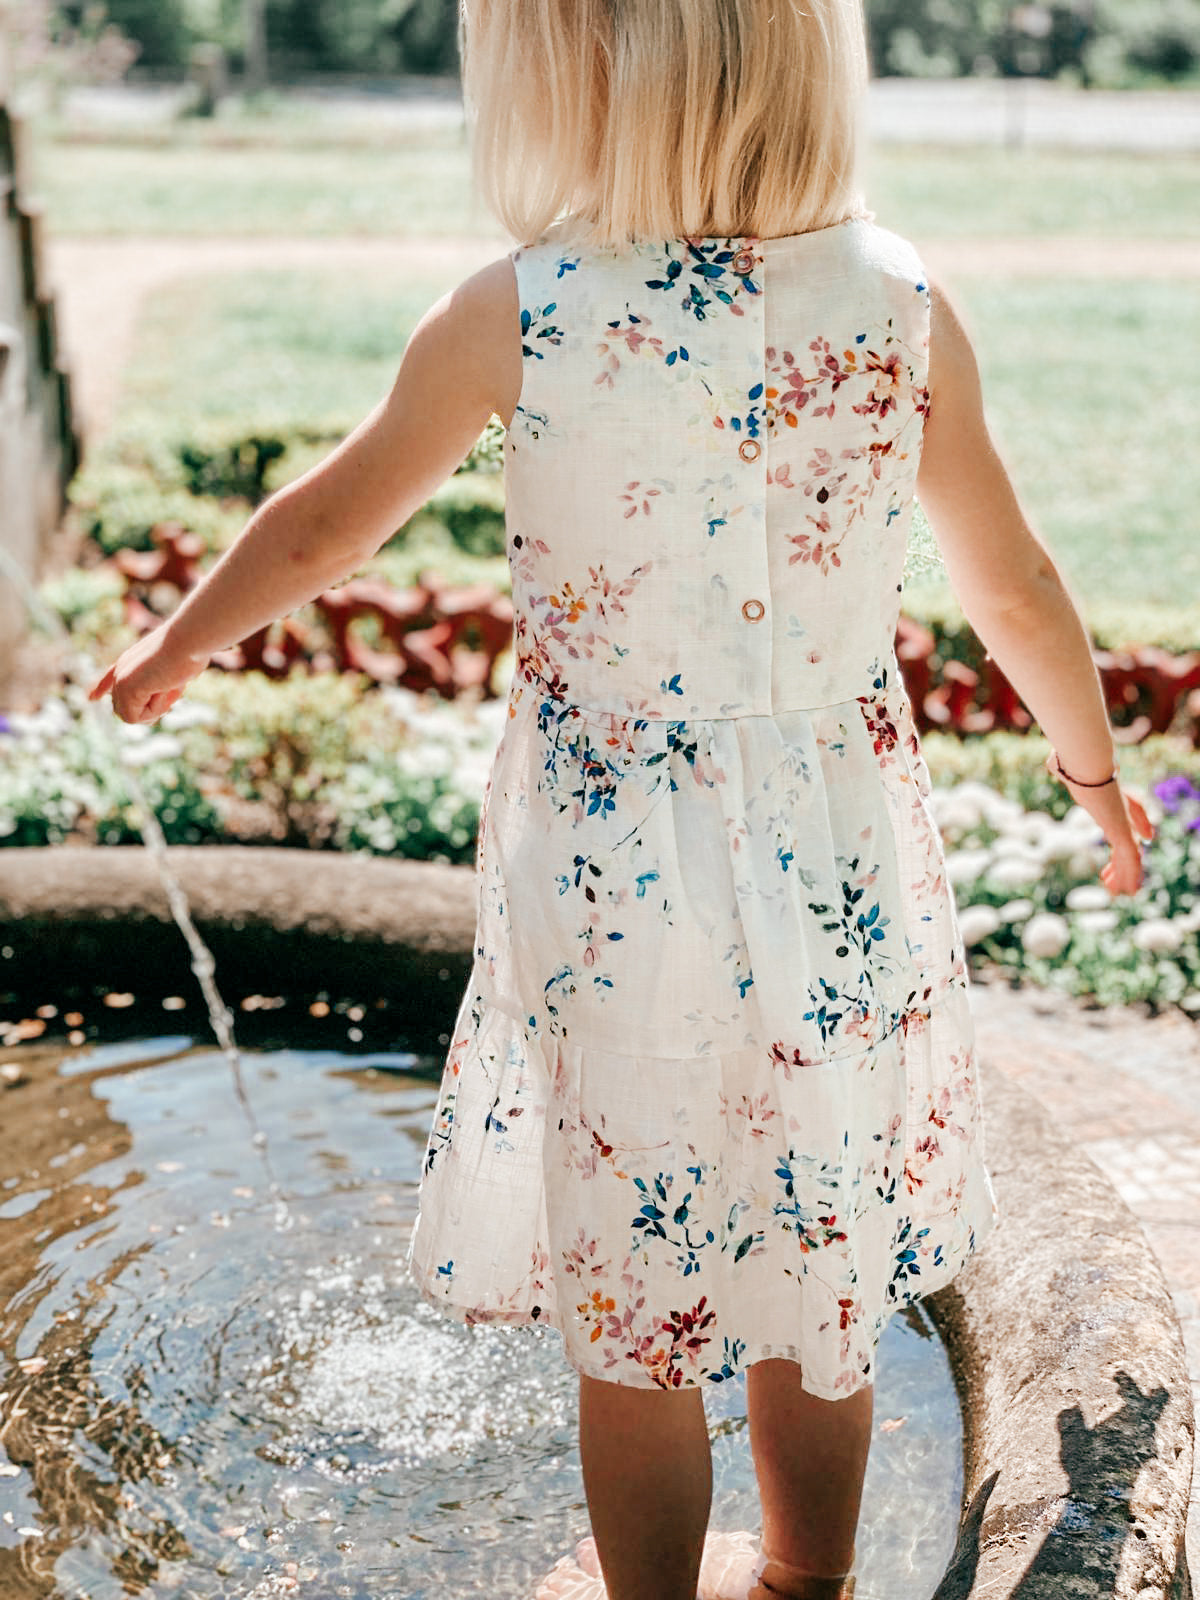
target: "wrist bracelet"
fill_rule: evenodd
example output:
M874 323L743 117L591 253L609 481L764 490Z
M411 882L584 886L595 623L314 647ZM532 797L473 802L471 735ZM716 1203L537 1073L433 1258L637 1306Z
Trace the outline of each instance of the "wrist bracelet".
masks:
M1099 782L1087 782L1074 778L1063 769L1060 759L1056 750L1052 752L1057 773L1059 777L1081 787L1102 787L1117 781L1117 770L1115 767L1111 776Z

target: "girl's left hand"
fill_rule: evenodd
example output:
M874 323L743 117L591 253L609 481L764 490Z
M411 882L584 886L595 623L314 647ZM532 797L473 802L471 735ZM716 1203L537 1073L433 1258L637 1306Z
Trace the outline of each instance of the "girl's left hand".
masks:
M207 667L210 658L183 654L172 648L168 627L161 625L124 650L89 690L88 700L96 700L111 691L114 714L127 723L155 722L178 701L188 683Z

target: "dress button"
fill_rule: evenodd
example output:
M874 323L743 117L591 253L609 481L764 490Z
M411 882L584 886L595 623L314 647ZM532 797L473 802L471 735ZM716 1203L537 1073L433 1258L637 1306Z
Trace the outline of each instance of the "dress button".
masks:
M759 599L749 599L743 603L741 608L743 616L749 621L759 621L765 613L765 606Z
M752 250L745 249L737 252L730 263L731 270L742 275L749 274L754 268L756 264L756 256Z
M744 461L751 462L756 461L761 453L761 446L758 440L753 438L745 438L739 446L739 454Z

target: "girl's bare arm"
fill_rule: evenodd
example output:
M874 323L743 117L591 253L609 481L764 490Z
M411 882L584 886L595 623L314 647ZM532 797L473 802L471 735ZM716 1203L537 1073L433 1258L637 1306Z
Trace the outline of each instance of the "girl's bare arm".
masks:
M519 399L522 363L517 286L512 261L506 256L489 264L431 307L410 337L390 393L327 458L260 506L232 545L166 622L123 651L88 692L93 701L111 691L115 713L127 722L154 721L171 707L216 651L244 639L360 568L460 464L495 412L507 426Z
M970 342L943 291L933 286L930 356L930 408L916 490L943 554L950 582L970 623L1028 707L1069 773L1090 784L1112 773L1115 761L1111 726L1085 626L1052 557L1029 525L986 426L978 369ZM1102 874L1112 893L1132 892L1141 881L1140 851L1132 829L1150 838L1153 831L1141 807L1114 783L1100 789L1068 784L1072 796L1093 815L1114 850L1114 859Z

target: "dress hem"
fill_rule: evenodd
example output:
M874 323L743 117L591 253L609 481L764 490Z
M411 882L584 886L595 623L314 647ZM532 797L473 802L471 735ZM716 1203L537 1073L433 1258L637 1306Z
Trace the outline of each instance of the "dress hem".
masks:
M526 1311L482 1310L437 1294L427 1278L414 1272L410 1256L405 1265L405 1273L423 1300L451 1320L467 1326L548 1327L560 1335L563 1358L576 1372L605 1382L621 1382L614 1374L624 1370L617 1365L588 1364L574 1356L559 1318L552 1308L544 1308L536 1319ZM807 1380L799 1345L780 1345L765 1341L747 1343L736 1369L730 1375L716 1374L700 1381L692 1380L668 1387L654 1382L629 1384L625 1387L699 1389L735 1378L759 1360L780 1358L794 1361L802 1368L801 1390L824 1400L840 1400L875 1382L875 1376L856 1375L864 1380L847 1389ZM950 1286L976 1255L999 1221L991 1178L984 1168L984 1188L992 1206L974 1227L966 1251L917 1293L911 1293L884 1310L875 1339L875 1349L892 1316Z

